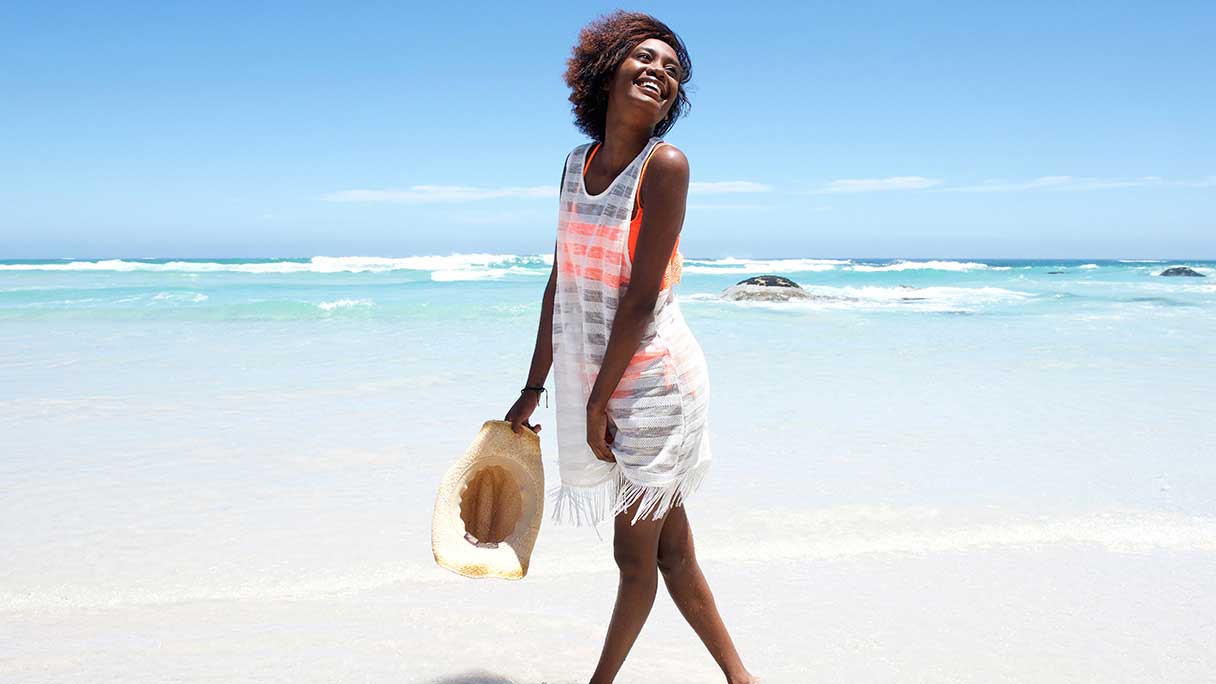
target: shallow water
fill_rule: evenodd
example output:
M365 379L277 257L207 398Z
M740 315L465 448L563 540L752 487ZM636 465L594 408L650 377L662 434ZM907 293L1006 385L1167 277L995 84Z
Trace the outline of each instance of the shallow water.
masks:
M615 588L610 531L543 526L529 577L521 583L472 582L438 569L429 555L429 524L437 481L486 419L502 417L525 380L550 256L454 255L443 257L0 262L0 521L0 676L22 680L229 681L249 675L263 681L425 681L483 670L512 681L584 681L595 661ZM1216 545L1216 262L801 259L686 259L678 296L710 364L715 466L687 508L715 594L753 671L791 682L812 673L852 681L1203 681L1214 668ZM717 670L663 595L620 681L707 681ZM728 285L760 272L786 275L816 296L795 304L737 303L716 296ZM557 478L552 408L538 410L547 477ZM504 638L546 658L490 656ZM1209 278L1161 278L1157 272L1185 263ZM483 639L478 646L457 646L466 631ZM573 633L582 641L554 652Z

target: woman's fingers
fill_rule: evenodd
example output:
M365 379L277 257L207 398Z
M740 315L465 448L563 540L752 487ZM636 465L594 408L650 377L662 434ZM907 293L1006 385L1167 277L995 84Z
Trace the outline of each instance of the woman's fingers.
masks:
M604 441L600 441L590 445L597 459L608 462L615 462L615 456Z
M615 457L608 445L612 440L612 436L609 431L607 416L601 412L589 412L587 420L587 442L597 459L607 462L615 462Z
M530 392L519 398L504 417L504 421L510 421L513 432L519 434L521 431L521 427L525 427L535 432L539 432L539 424L535 426L529 424L527 421L534 409L534 406L529 406Z

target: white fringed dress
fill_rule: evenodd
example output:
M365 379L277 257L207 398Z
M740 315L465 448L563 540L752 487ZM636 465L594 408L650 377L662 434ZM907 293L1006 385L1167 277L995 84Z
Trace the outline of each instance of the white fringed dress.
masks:
M611 447L617 463L598 461L586 441L586 404L604 356L618 304L629 286L632 248L641 218L631 219L645 165L662 139L653 136L640 153L601 194L589 195L583 176L593 143L582 144L567 156L565 180L561 189L556 254L557 279L552 328L553 360L560 484L548 491L554 522L579 525L596 524L642 501L630 524L646 518L658 519L696 490L707 473L711 460L708 426L709 378L705 356L682 315L672 286L678 280L681 256L674 251L652 318L633 357L607 405L608 418L617 427Z

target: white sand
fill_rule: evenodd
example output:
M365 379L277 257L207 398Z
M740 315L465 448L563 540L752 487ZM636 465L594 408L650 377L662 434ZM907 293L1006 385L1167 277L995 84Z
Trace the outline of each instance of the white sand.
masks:
M772 682L1204 682L1216 669L1216 563L1216 528L1160 515L1126 515L1122 522L1086 518L1064 523L942 525L940 510L910 510L904 520L875 509L842 509L829 514L788 516L795 526L785 531L752 514L733 524L703 512L715 495L712 491L689 509L702 561L722 613L750 670ZM585 683L598 655L617 586L609 539L600 544L587 530L544 528L529 576L520 582L463 579L427 562L426 528L417 520L401 533L410 561L357 575L317 575L311 583L265 580L236 586L214 581L207 596L141 594L136 584L93 595L93 605L53 606L51 592L27 595L25 607L6 612L0 634L0 680L18 682L101 681L443 682L451 684ZM720 681L717 668L660 585L657 603L618 681L687 684ZM768 560L756 560L761 548L783 549Z

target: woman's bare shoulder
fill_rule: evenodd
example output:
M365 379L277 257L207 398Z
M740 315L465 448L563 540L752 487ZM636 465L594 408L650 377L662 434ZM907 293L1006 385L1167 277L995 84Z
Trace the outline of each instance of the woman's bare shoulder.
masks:
M649 161L642 188L643 202L647 195L654 194L666 195L670 193L686 192L689 180L689 165L688 160L684 152L674 145L669 143L660 146L654 151Z
M671 143L666 143L658 147L652 155L650 163L651 168L656 168L668 173L687 173L689 166L687 157L683 151Z

